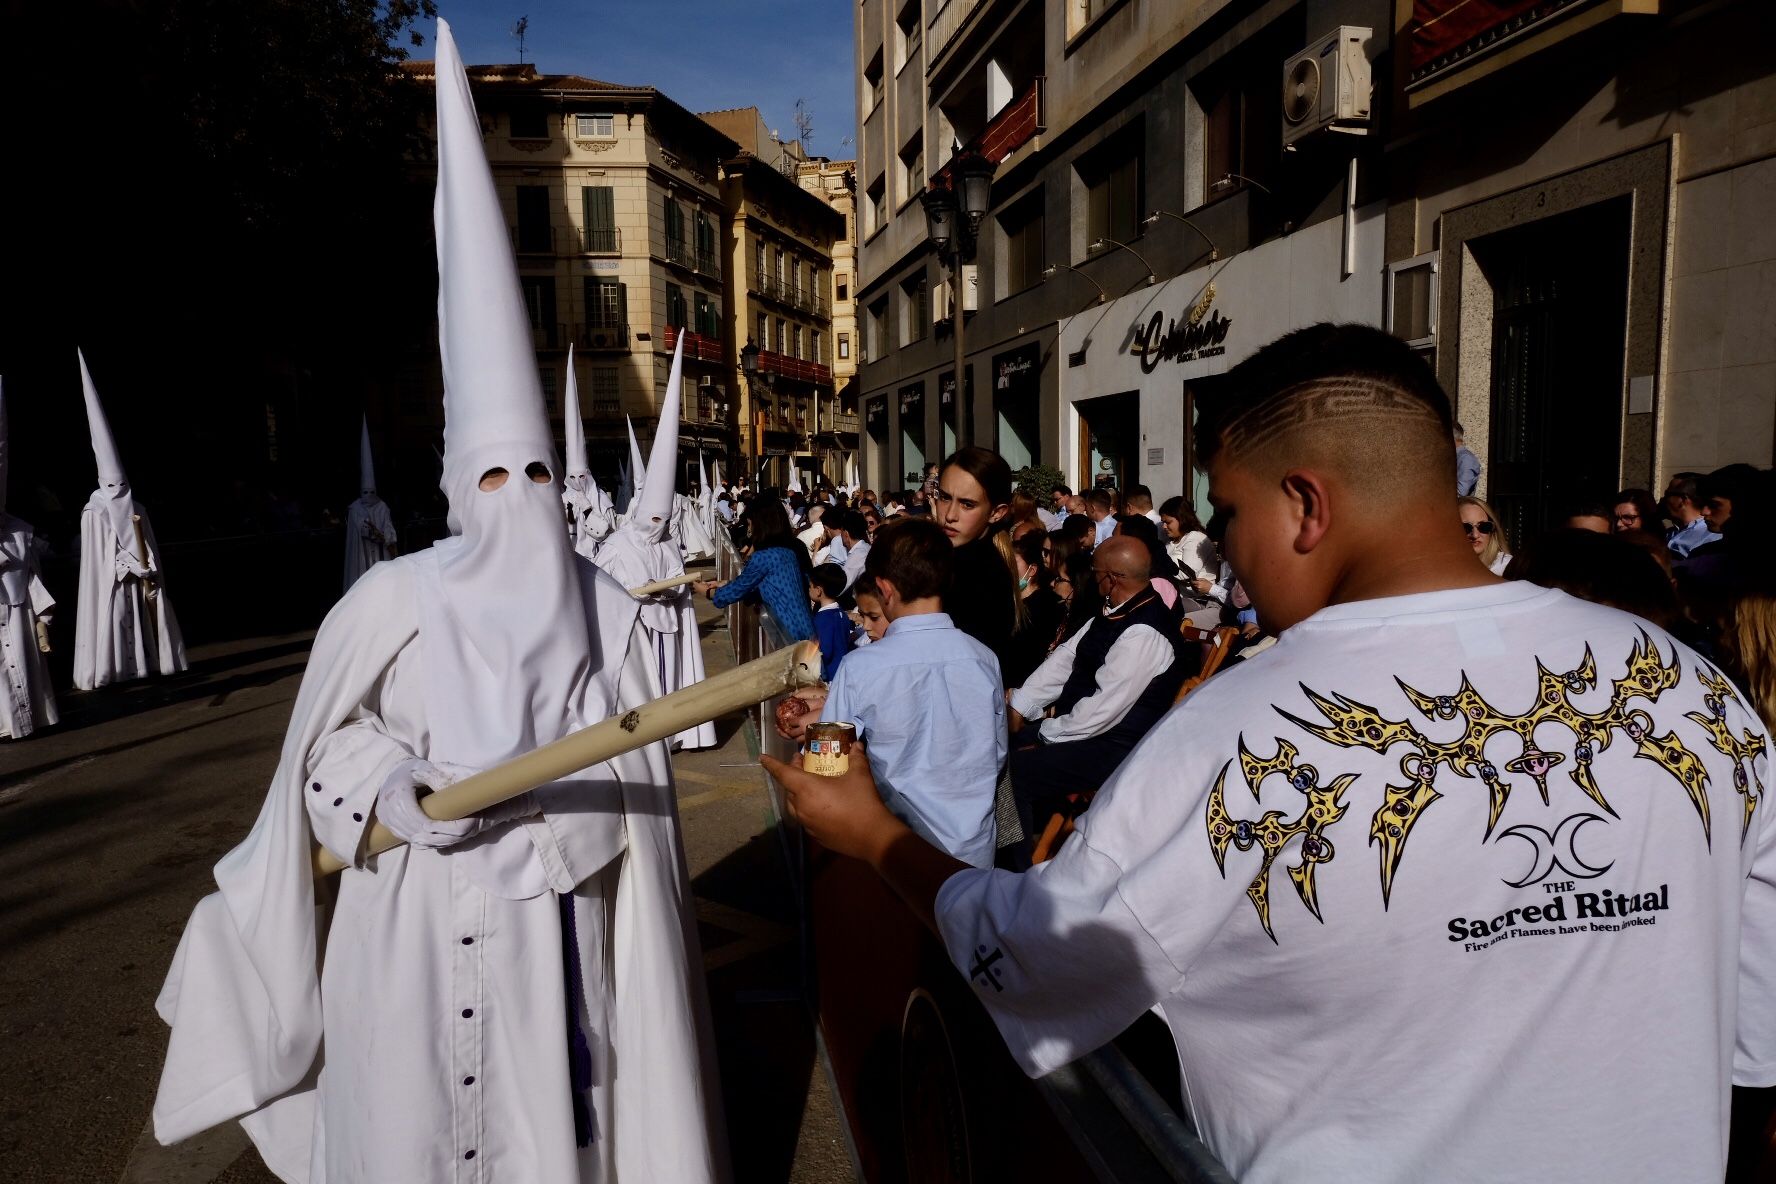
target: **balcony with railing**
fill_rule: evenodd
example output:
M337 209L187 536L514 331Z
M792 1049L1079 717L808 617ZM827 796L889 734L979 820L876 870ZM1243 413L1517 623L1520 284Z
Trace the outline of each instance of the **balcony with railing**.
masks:
M510 240L515 253L519 255L556 255L556 228L551 225L543 225L531 223L509 225Z
M607 254L620 255L622 251L621 229L611 225L610 227L582 227L578 229L580 252L584 254Z
M627 350L629 346L629 326L614 319L599 318L587 323L575 326L574 338L578 347L583 350Z
M671 264L690 270L695 270L695 252L686 240L667 237L665 241L665 258Z
M538 324L533 322L531 326L531 335L534 349L541 351L566 348L566 325L557 323Z
M859 430L859 418L855 413L831 412L830 430L835 432L856 434Z
M695 254L695 270L701 274L719 278L721 271L719 257L715 252L711 251L698 250Z
M828 366L769 351L760 351L758 358L758 370L775 378L821 385L831 385L831 371Z
M663 347L668 351L676 351L679 334L683 333L685 342L684 355L687 359L711 362L719 362L724 360L723 344L719 336L698 333L673 326L666 326L662 335Z

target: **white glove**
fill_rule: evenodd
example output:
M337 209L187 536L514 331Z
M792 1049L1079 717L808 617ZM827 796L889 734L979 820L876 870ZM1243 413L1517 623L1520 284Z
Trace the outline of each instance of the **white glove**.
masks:
M453 846L509 821L525 817L537 812L534 796L527 792L475 815L454 821L432 819L419 805L423 793L442 789L476 772L472 769L450 764L439 765L419 758L410 758L396 767L385 780L377 794L376 817L392 832L409 844L436 849Z

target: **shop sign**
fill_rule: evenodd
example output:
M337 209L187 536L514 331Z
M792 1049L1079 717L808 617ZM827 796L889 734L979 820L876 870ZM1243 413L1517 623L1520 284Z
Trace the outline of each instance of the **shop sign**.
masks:
M1186 362L1225 354L1224 343L1233 322L1213 309L1216 287L1211 283L1181 323L1174 321L1167 323L1163 312L1156 310L1145 326L1135 326L1125 351L1138 356L1143 373L1152 373L1161 361Z
M993 367L994 389L998 391L1013 391L1035 382L1040 360L1040 346L1032 345L995 357Z

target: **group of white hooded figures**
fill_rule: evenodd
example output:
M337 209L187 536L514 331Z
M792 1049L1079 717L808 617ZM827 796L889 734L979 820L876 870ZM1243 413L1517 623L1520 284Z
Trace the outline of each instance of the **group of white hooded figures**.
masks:
M671 477L679 385L676 363L652 457L624 523L589 478L570 385L565 486L573 539L563 529L562 485L509 241L464 70L447 26L439 21L437 44L439 327L446 419L442 485L448 499L450 538L364 570L318 632L272 783L252 832L213 869L218 890L196 905L156 1006L172 1030L152 1121L165 1144L238 1120L278 1177L290 1182L611 1181L696 1184L728 1177L709 1022L666 743L654 743L456 823L431 820L419 803L425 793L652 700L696 669L697 635L684 596L637 598L630 589L683 571ZM406 844L366 857L365 832L378 820ZM317 844L346 866L337 878L319 879L311 861Z
M187 662L177 618L163 583L160 551L145 508L135 501L83 354L78 357L98 483L82 512L73 673L74 687L84 690L185 670ZM41 577L44 546L31 525L4 511L10 443L3 389L0 389L0 677L6 681L0 699L0 739L20 739L60 719L45 659L50 649L50 622L57 604Z

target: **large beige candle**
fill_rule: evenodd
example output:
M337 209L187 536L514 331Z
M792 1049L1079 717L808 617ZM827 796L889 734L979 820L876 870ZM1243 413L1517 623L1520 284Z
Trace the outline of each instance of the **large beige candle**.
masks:
M819 645L813 641L797 643L591 726L500 765L482 771L421 799L421 808L438 821L460 819L630 751L794 689L818 684L821 665ZM366 834L366 854L376 854L399 846L403 841L377 821ZM345 867L326 848L316 847L313 868L322 877Z

